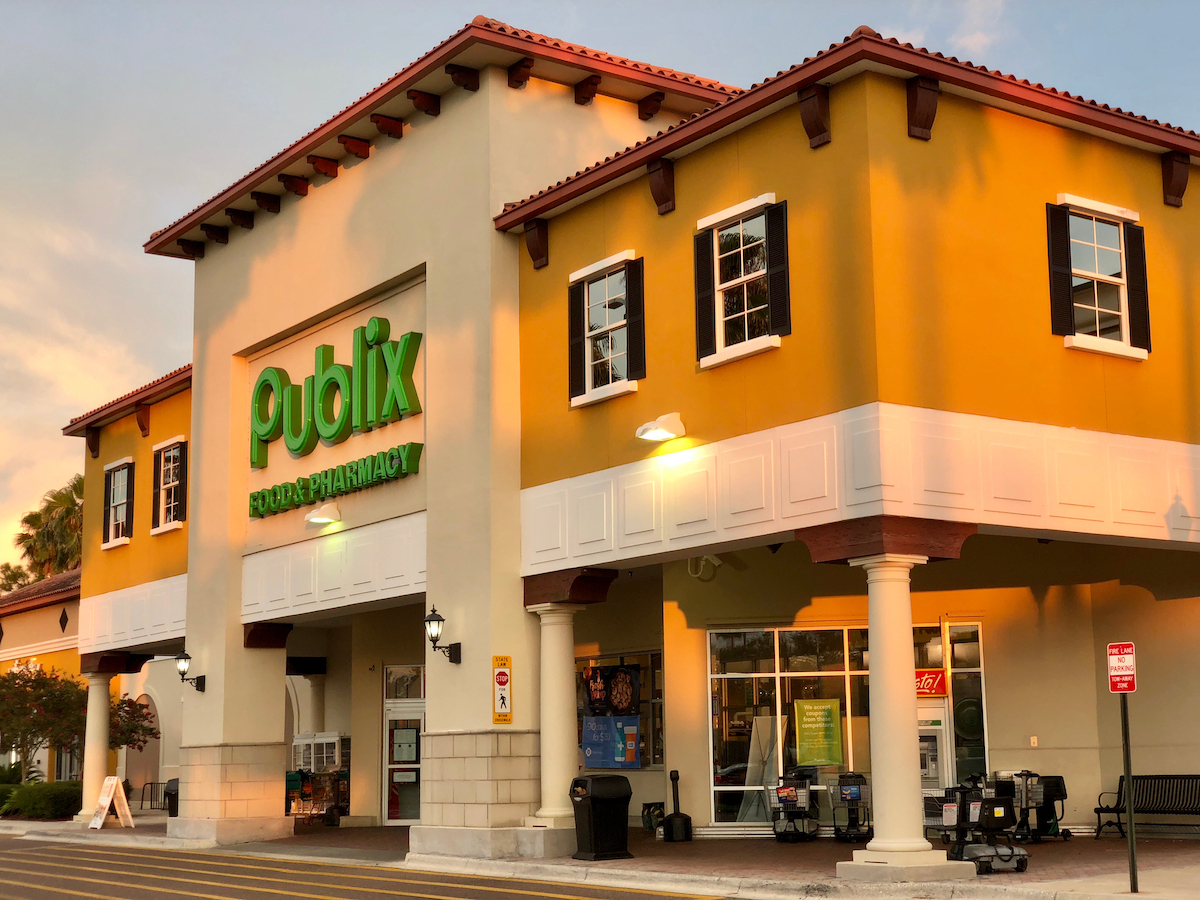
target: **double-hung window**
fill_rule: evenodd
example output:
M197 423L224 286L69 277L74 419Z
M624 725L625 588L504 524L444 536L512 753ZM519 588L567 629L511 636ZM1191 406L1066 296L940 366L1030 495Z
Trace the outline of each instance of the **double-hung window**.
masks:
M186 518L187 480L187 444L180 436L154 446L153 472L152 533L178 529Z
M774 194L767 194L700 220L694 241L695 263L697 359L703 369L780 346L780 337L791 333L786 202L776 203Z
M105 465L103 535L102 546L106 547L119 546L129 542L133 527L134 493L134 466L131 458L127 458Z
M583 406L636 390L638 381L646 376L644 319L643 259L635 258L634 251L625 251L570 274L568 291L569 361L569 391L572 407Z
M1149 313L1144 231L1136 222L1136 212L1061 194L1059 205L1047 204L1047 222L1050 268L1052 333L1063 335L1067 347L1145 360L1150 349Z

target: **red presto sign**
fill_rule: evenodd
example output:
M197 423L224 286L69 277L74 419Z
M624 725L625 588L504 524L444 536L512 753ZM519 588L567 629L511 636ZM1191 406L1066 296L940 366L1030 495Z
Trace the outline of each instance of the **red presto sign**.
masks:
M916 691L918 696L933 697L947 697L946 673L944 669L916 669Z
M1136 691L1136 668L1134 643L1130 642L1121 642L1107 644L1107 655L1111 693L1130 693Z

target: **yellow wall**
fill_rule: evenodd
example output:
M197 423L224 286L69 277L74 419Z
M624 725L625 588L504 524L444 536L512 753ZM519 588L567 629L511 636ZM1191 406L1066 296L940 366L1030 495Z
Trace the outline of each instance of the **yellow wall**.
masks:
M153 446L179 435L190 438L190 389L151 405L149 437L142 438L133 413L101 429L99 457L94 458L85 450L85 486L82 583L81 596L88 597L180 574L186 573L188 523L184 521L182 529L151 535L153 487ZM104 465L131 455L134 460L134 531L128 545L101 550L104 500ZM192 455L189 448L188 471L189 485L193 477Z
M1011 419L1200 443L1200 377L1192 296L1200 282L1200 261L1187 251L1200 240L1200 204L1188 201L1181 210L1163 205L1159 156L943 93L930 142L907 137L904 81L868 73L836 85L830 92L833 141L811 151L794 104L675 161L676 211L658 216L644 175L550 220L550 265L535 272L526 252L521 253L522 485L527 487L878 400ZM1138 210L1146 230L1153 350L1145 363L1067 349L1050 330L1045 208L1061 191ZM777 350L701 373L695 358L692 239L697 219L770 191L787 202L793 332ZM567 274L628 248L644 258L647 374L636 393L571 411L567 385ZM671 410L682 413L688 437L659 448L634 439L635 427Z
M0 621L3 627L3 636L0 640L0 661L0 669L5 670L17 659L27 659L34 656L48 668L44 661L51 658L58 659L62 652L74 655L74 661L66 668L60 667L60 671L76 674L80 672L77 652L72 650L44 654L37 651L38 646L75 638L78 632L79 600L73 599L41 608L4 616ZM60 625L60 618L64 610L68 616L65 630Z

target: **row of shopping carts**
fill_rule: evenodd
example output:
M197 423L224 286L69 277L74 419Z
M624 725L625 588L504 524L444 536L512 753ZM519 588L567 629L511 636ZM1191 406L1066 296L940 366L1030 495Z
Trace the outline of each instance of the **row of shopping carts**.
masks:
M814 840L817 836L819 827L819 792L815 790L816 778L794 775L780 778L777 786L767 792L774 835L778 841L790 843ZM871 839L870 812L870 786L865 775L849 772L830 779L824 787L832 806L834 837L838 840L849 842L864 842Z

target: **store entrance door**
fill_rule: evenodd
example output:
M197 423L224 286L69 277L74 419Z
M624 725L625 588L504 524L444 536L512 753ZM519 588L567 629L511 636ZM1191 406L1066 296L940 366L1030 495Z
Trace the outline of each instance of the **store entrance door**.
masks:
M385 745L384 750L385 770L384 825L411 825L420 823L420 774L421 768L420 743L425 721L425 699L385 700Z
M953 755L946 698L922 699L918 703L919 742L922 791L929 793L938 793L953 784Z

